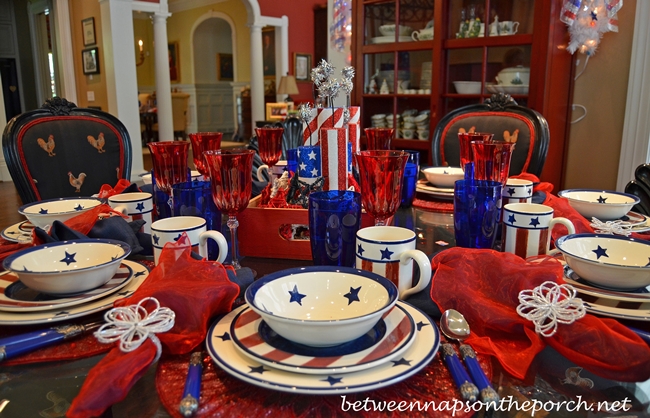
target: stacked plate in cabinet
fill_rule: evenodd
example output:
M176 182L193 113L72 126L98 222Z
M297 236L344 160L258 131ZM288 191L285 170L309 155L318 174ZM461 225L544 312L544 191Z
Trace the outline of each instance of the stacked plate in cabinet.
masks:
M564 274L566 282L575 288L578 296L584 301L588 312L595 314L621 319L625 319L637 321L650 321L650 286L632 291L624 291L602 288L596 286L578 276L571 268L565 266Z
M256 386L285 392L309 394L339 394L366 391L391 385L407 378L425 367L435 355L440 343L439 332L434 322L425 314L409 304L400 301L367 333L354 341L330 347L312 347L292 342L278 335L254 312L245 304L215 322L207 335L206 345L211 356L217 365L233 376Z

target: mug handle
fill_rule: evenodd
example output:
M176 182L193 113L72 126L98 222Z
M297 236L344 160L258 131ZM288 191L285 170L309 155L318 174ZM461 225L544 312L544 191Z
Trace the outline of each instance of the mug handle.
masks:
M119 205L115 207L112 207L112 210L116 211L128 216L127 210L128 212L128 210L126 206Z
M228 244L224 236L220 232L212 230L208 230L200 234L199 239L199 253L201 257L206 258L208 257L207 244L207 240L210 239L214 240L218 244L219 253L218 257L216 261L220 263L224 262L227 256L228 250Z
M557 217L552 219L549 223L549 232L546 245L546 252L548 255L552 255L556 254L556 250L551 251L550 246L551 232L554 226L559 224L564 226L568 229L568 234L575 234L575 228L573 224L569 219L562 217Z
M266 180L263 175L263 170L267 170L268 173L269 166L265 164L264 164L257 168L257 175L258 181L262 182ZM270 174L269 172L269 177L271 177Z
M417 31L415 31L411 33L411 36L414 41L418 41L419 39L419 32Z
M399 288L399 298L403 300L407 296L425 289L431 281L432 273L432 269L429 258L427 257L425 253L419 250L408 250L400 254L400 264L405 265L409 263L411 259L415 261L419 267L420 273L418 284L414 287L406 289L406 283L402 283L402 277L400 277Z
M519 23L518 21L514 21L512 27L512 34L516 34L518 29Z

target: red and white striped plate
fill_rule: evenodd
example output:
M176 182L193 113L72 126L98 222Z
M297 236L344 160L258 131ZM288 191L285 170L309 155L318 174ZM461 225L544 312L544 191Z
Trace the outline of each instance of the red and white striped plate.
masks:
M389 361L407 350L415 340L415 324L410 314L398 304L384 315L382 319L371 331L357 340L333 347L311 347L291 342L273 332L257 313L246 307L234 317L230 326L230 332L235 348L246 356L261 363L277 369L306 374L316 374L347 373L368 369Z

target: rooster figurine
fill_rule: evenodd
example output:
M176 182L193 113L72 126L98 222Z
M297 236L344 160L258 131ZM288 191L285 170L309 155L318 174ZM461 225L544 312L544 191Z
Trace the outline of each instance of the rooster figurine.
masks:
M104 134L100 132L96 140L92 135L87 135L87 139L90 144L97 149L99 153L107 152L103 149L103 148L105 144Z
M76 188L76 192L79 193L85 179L86 175L84 172L80 173L78 177L76 177L70 172L68 172L69 180L69 182L72 186Z
M48 153L48 156L52 157L56 155L53 151L55 147L55 144L53 135L49 135L47 143L44 139L40 138L37 139L37 142L40 147Z

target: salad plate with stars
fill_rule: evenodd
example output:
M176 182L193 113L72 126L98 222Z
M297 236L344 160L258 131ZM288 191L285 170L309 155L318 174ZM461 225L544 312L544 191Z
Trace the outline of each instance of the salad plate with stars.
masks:
M99 198L89 197L65 197L38 201L26 204L18 208L18 212L27 218L34 226L46 229L56 220L63 222L91 209L102 204L102 202Z
M122 260L121 265L118 270L117 276L127 273L129 277L123 279L124 286L114 288L96 297L90 295L80 303L73 302L74 297L60 298L69 301L61 303L66 306L55 306L51 309L43 310L28 310L14 311L0 310L0 325L20 325L49 324L86 316L101 311L112 308L115 301L129 296L135 292L145 280L149 273L147 267L139 263L128 260ZM0 281L4 280L4 285L10 272L0 274ZM7 303L7 288L3 289L5 306Z
M246 305L239 307L215 322L211 327L206 338L206 345L210 355L215 363L229 374L253 385L283 392L309 394L342 394L366 391L389 386L408 378L426 366L433 358L438 350L440 342L439 332L434 322L425 314L418 309L402 301L398 301L394 309L399 309L411 317L414 325L414 339L409 347L383 362L363 370L348 372L330 370L321 374L307 373L280 369L244 353L237 347L232 330L233 323L251 309ZM263 338L258 334L252 338Z
M30 222L26 221L22 221L5 228L0 234L1 237L8 241L14 242L25 243L31 243L32 239L31 235L34 227Z

